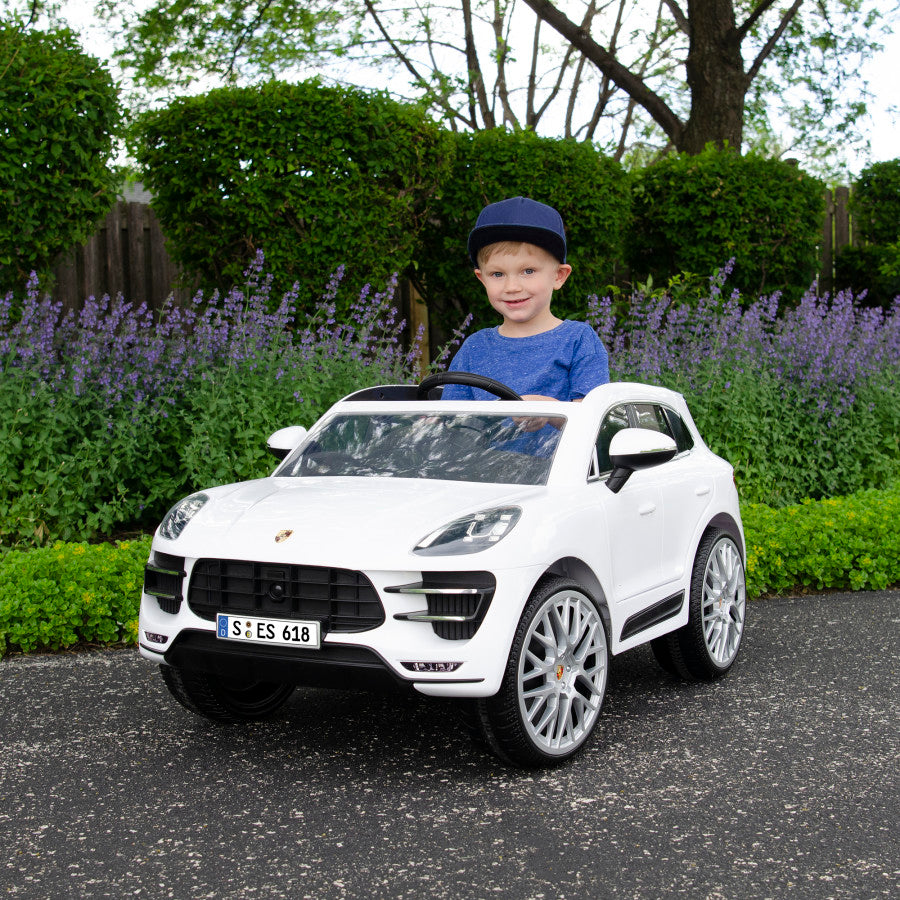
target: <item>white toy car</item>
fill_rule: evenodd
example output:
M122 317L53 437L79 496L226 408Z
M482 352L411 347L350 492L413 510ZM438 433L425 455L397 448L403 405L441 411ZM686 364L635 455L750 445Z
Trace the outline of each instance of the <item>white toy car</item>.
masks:
M185 707L212 720L260 719L282 707L296 685L366 688L386 683L441 697L463 698L464 721L500 758L517 765L548 765L567 759L582 748L596 725L606 689L609 657L649 641L662 668L687 678L712 680L728 671L738 654L745 617L744 540L732 468L704 445L681 394L635 383L611 383L594 389L579 403L523 401L502 384L464 373L443 373L414 385L364 389L336 403L311 429L287 428L270 437L269 446L283 460L270 477L205 490L180 501L166 516L154 536L141 603L139 640L142 656L160 664L166 686ZM429 398L449 380L484 386L501 397L496 401L443 401Z

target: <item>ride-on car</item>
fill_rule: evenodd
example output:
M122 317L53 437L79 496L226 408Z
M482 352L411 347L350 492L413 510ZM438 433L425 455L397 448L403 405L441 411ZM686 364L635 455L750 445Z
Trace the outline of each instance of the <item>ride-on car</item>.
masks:
M711 680L727 673L739 652L745 617L744 540L732 468L705 446L681 394L636 383L610 383L594 389L579 403L524 401L503 384L466 373L440 373L415 386L382 386L359 391L334 404L312 428L288 427L269 437L269 449L282 460L270 477L203 490L176 503L156 530L146 571L139 623L140 652L160 666L166 686L185 707L212 720L256 720L278 711L298 684L337 688L404 687L435 697L459 698L464 721L480 740L505 761L524 766L556 764L582 749L596 725L604 697L610 656L648 642L663 669L688 679ZM490 390L497 400L444 401L435 396L447 382L463 382Z

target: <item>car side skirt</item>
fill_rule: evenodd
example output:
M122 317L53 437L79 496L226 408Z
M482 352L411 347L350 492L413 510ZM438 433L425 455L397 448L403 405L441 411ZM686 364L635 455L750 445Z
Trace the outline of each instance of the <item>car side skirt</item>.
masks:
M640 612L633 615L625 621L620 636L621 641L627 640L642 632L678 615L681 611L684 603L684 591L680 591L661 600Z

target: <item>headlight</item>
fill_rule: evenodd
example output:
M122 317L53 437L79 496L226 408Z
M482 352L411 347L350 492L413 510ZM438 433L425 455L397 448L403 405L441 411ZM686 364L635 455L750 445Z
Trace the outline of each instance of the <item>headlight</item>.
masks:
M521 516L521 508L513 506L482 511L456 520L436 530L421 540L414 548L414 552L421 555L459 555L478 552L494 545L509 533Z
M199 493L190 496L178 502L165 516L160 526L159 532L161 536L173 541L179 537L187 525L197 512L208 502L209 498L206 494Z

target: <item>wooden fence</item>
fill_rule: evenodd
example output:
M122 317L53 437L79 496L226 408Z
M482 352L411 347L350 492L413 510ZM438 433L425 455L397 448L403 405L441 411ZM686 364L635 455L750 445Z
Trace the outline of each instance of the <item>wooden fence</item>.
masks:
M825 190L825 210L820 251L819 293L832 292L834 288L834 265L836 257L840 250L849 245L857 246L860 240L853 230L849 209L850 188L842 186Z
M136 305L146 302L151 308L159 309L173 290L178 301L187 299L187 291L176 288L178 271L165 249L165 240L155 215L147 203L119 201L115 204L96 233L84 244L62 255L54 267L55 286L53 290L54 299L62 301L65 309L80 309L87 296L115 295L121 292L125 298Z
M80 309L86 296L121 293L136 306L145 301L151 308L158 309L172 292L179 303L188 299L190 291L178 286L178 270L166 251L164 237L152 209L144 202L117 202L95 235L85 244L70 251L60 258L54 269L55 281L54 298L63 302L64 308ZM825 216L823 221L819 277L820 292L832 291L834 287L834 262L840 248L857 243L848 209L849 187L840 187L825 192ZM418 322L417 312L425 316L420 297L404 310Z

